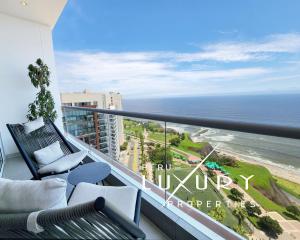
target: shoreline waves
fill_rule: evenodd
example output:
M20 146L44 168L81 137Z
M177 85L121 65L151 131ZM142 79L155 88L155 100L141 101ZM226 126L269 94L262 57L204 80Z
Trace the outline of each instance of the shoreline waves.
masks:
M227 150L218 150L218 153L225 156L231 157L239 161L245 162L262 166L268 169L272 175L282 178L283 178L292 182L298 183L299 185L300 181L300 172L294 169L287 169L286 167L273 164L260 161L257 161L243 158L241 155Z
M230 143L234 136L224 136L224 134L218 132L218 130L213 130L214 134L217 134L212 138L207 136L211 130L203 128L199 129L190 129L188 126L176 125L167 126L180 133L189 132L193 141L196 142L206 141L215 143L219 141L222 143L217 152L223 155L234 158L236 160L258 165L265 167L270 171L272 175L280 177L299 184L300 182L300 169L290 165L274 162L263 157L248 153L246 154L239 153L232 148L226 145ZM199 137L200 134L203 137ZM220 134L217 138L218 133Z

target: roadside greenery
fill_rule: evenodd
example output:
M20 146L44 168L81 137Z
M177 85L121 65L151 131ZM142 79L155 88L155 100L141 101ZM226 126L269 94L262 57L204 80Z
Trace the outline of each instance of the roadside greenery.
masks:
M149 156L149 160L153 163L157 164L161 164L165 166L165 164L168 166L172 164L173 156L170 150L170 148L164 149L166 148L157 145L154 149L150 149L148 152Z
M258 207L260 206L254 205L249 201L248 200L245 204L245 208L249 216L259 216L262 212L260 208Z
M294 218L298 220L299 215L300 217L300 212L299 207L298 207L294 205L289 205L291 206L287 206L286 209L288 212L289 213L293 215L293 219Z
M281 227L277 221L268 216L264 216L259 219L258 224L263 231L269 236L276 239L278 238L278 235L282 234L283 231Z
M222 223L223 223L224 219L225 219L226 213L224 209L225 208L223 208L219 206L213 208L209 211L208 215L218 221Z
M170 144L173 146L178 147L180 144L181 140L179 136L177 136L171 139L170 140Z
M243 226L241 225L235 225L233 228L234 231L243 236L246 236L247 232Z
M245 214L247 214L244 208L240 207L236 207L233 211L233 215L237 217L238 221L238 224L241 225L242 225L243 221L247 215Z
M234 201L241 202L243 200L244 196L244 194L239 191L239 190L235 188L231 188L230 190L230 194L227 196Z
M235 159L225 156L213 155L215 156L210 156L207 160L207 161L214 162L215 162L222 166L225 166L238 167L238 163Z
M120 146L120 150L123 151L125 151L126 150L128 146L128 142L127 141L125 142Z
M279 186L285 191L290 194L294 196L299 199L300 199L300 184L284 179L276 176L274 176L274 178Z

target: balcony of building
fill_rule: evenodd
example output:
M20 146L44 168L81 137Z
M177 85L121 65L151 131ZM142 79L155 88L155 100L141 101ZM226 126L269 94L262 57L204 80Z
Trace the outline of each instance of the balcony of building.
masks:
M205 132L209 129L221 129L227 131L239 132L245 136L249 134L259 137L276 136L278 147L282 142L289 141L299 148L300 130L286 127L261 125L174 116L146 114L104 109L89 109L80 107L62 106L59 95L59 89L56 82L54 56L52 42L52 30L66 3L65 0L28 1L25 5L18 0L2 0L0 7L0 29L2 33L0 40L1 63L0 68L0 128L1 152L4 158L4 163L0 158L0 170L3 178L22 180L32 179L32 175L20 154L5 124L10 123L26 123L27 105L34 100L36 92L27 76L27 66L39 57L45 60L52 71L51 80L51 92L54 97L58 117L55 123L66 138L76 149L88 151L88 156L92 161L109 163L112 170L104 185L117 186L130 185L142 190L142 199L140 228L145 232L147 239L243 239L244 237L233 230L239 223L230 207L224 207L227 216L225 220L219 222L212 218L208 206L199 205L203 197L203 205L204 200L224 203L228 200L228 191L218 191L218 176L224 177L231 166L213 170L215 177L207 182L207 193L203 192L204 181L206 173L211 171L208 167L201 164L212 154L222 154L222 145L216 140L212 146L207 145L205 151L196 144L189 148L185 146L176 146L169 141L174 137L180 136L179 132L174 131L174 124L184 127L188 126L200 129ZM297 222L286 222L294 220L289 219L281 224L289 225L280 237L282 239L294 239L298 238ZM245 219L241 224L247 231L246 236L254 236L258 239L268 238L262 231L256 229L249 220ZM242 190L237 183L232 183L244 193L245 198L251 200L262 206L263 202L269 200L260 194L256 196ZM155 146L161 150L158 161L153 164L143 156L153 150ZM124 124L124 137L128 143L123 151L119 151L122 144L117 126L107 126L107 124ZM99 120L99 143L95 133L94 114L110 121ZM185 177L190 175L193 179L199 174L201 186L192 185ZM174 160L170 164L168 159L170 152ZM172 181L168 187L168 175ZM251 191L256 193L256 189L251 186ZM175 165L169 170L169 165ZM267 210L262 214L268 214Z

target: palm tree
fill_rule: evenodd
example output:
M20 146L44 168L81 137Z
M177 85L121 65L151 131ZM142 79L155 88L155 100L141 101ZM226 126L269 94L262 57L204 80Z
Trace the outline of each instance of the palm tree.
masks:
M236 207L233 211L233 215L237 217L239 225L241 225L246 216L246 212L243 208L239 207Z

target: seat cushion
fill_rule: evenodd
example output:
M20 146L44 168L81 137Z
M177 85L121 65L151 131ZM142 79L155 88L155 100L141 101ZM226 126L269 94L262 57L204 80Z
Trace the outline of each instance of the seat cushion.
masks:
M81 151L74 153L67 155L66 155L51 163L39 169L38 172L39 174L54 173L60 173L69 170L74 167L78 165L86 156L87 155L87 151Z
M59 178L63 179L67 182L66 193L66 197L68 200L74 188L74 185L70 184L68 181L69 172L67 172L65 173L53 175L50 175L42 178L42 180L48 179Z
M57 141L46 147L36 151L34 153L35 158L40 168L52 163L53 162L64 156L64 154L62 150L61 149L59 141Z
M41 117L37 118L37 119L23 124L25 133L28 134L44 126L44 121L42 117Z
M12 180L0 178L0 213L17 213L39 211L39 210L50 209L62 208L67 206L66 194L66 190L67 184L65 180L57 178L44 180Z
M77 185L68 203L68 206L72 206L83 203L95 200L99 197L102 197L108 202L121 214L126 216L133 221L134 220L136 203L138 190L136 188L129 186L120 187L106 186L101 186L88 183L84 183L82 182Z

